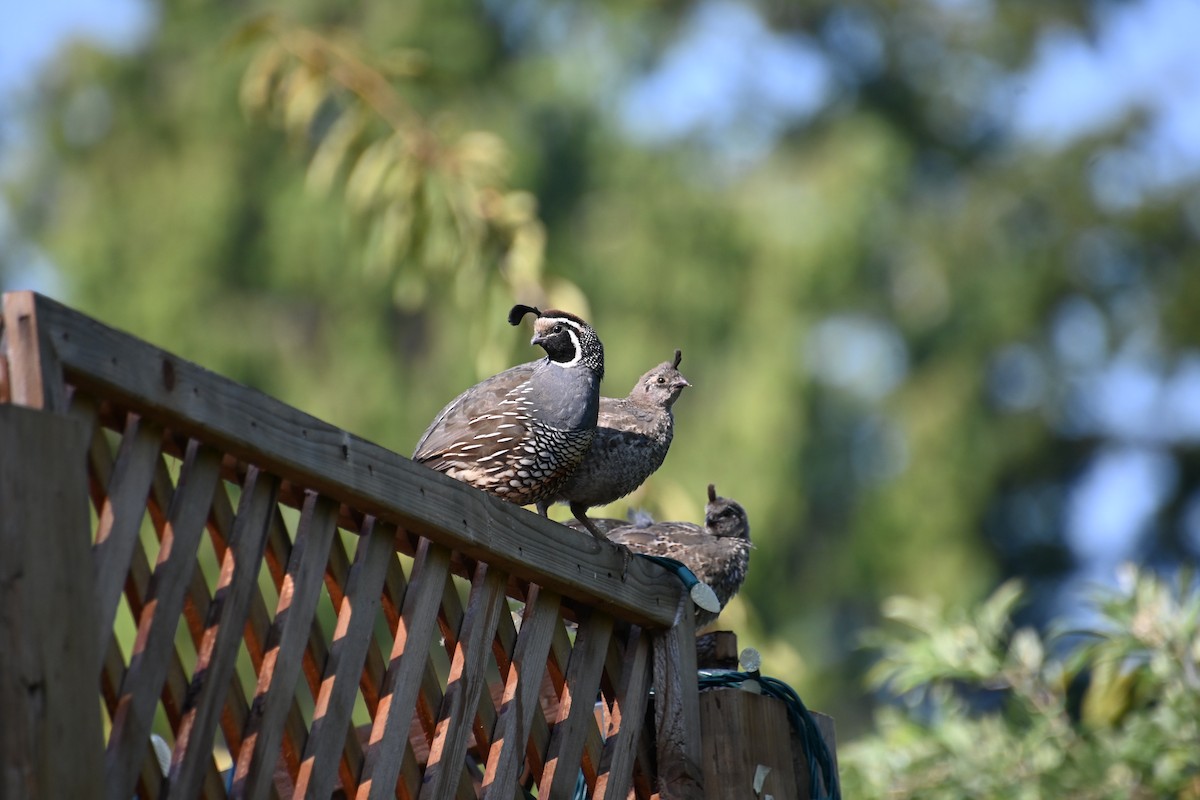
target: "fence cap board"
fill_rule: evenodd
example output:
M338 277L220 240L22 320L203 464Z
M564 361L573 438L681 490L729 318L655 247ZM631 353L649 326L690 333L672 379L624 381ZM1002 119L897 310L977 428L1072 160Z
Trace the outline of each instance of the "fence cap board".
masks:
M297 485L353 503L362 512L369 513L528 580L639 625L661 628L672 624L682 587L668 572L639 558L626 562L616 545L604 543L472 488L250 388L108 326L34 292L11 293L35 309L37 328L49 339L70 383L114 398L170 428L202 440Z

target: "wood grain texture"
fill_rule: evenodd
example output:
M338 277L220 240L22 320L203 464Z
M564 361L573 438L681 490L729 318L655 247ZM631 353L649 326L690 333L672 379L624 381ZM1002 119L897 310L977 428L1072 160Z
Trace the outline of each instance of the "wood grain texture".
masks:
M270 625L270 619L262 593L256 588L262 558L261 554L250 564L247 578L255 587L249 592L243 622L238 629L240 639L224 645L239 650L243 645L255 670L260 667L263 655L263 649ZM228 749L235 760L241 746L241 738L249 712L249 705L238 677L234 674L230 680L230 688L220 714L220 724ZM234 559L242 541L241 534L234 535L234 526L238 523L226 492L218 489L214 498L210 522L234 549ZM256 493L268 484L272 486L277 501L278 480L254 469L259 476L253 483ZM269 529L275 509L273 502L266 510L268 521L263 524ZM251 471L247 471L243 484L243 495L250 490ZM229 556L227 551L222 558L222 568ZM240 574L235 563L235 576Z
M110 800L126 800L135 792L143 744L149 736L154 713L170 664L177 656L174 646L175 633L184 604L186 589L196 568L196 554L218 478L219 457L216 452L193 441L190 445L180 474L179 487L173 497L158 559L147 590L147 601L139 613L138 628L129 665L125 674L106 752L106 792Z
M546 753L546 761L539 784L539 796L554 797L569 797L573 795L579 770L588 770L589 765L583 763L589 730L595 730L594 705L614 621L608 614L596 611L580 624L567 669L558 714ZM593 779L599 763L593 762L590 766Z
M801 793L794 768L791 730L785 704L778 699L736 688L723 688L704 691L699 698L704 783L708 800L721 800L728 798L754 797L754 777L760 765L769 769L762 787L762 795L809 800L806 787Z
M389 561L394 559L392 546L395 530L391 525L372 521L361 539L345 585L345 592L314 713L312 726L296 782L294 797L326 798L331 795L338 772L338 764L345 748L355 700L368 649L373 643L372 633L381 602L381 593ZM349 794L355 787L344 787Z
M340 621L348 588L347 584L352 569L345 543L345 537L339 532L333 539L324 576L324 583L334 610ZM306 652L304 670L314 702L318 702L330 679L330 662L334 657L332 640L325 648L325 638L315 618L310 634L310 645ZM358 737L346 734L341 739L340 759L333 761L343 789L349 795L355 794L357 778L362 766L363 756ZM348 691L353 698L354 690L364 677L364 664L360 663L351 682L340 691ZM376 523L375 518L367 516L364 520L355 523L359 533L365 536ZM379 592L383 581L381 576L373 598L369 600L377 612L380 602ZM303 752L295 753L297 783L303 764ZM324 647L326 654L322 659L309 659L308 655ZM343 508L339 512L339 521L348 517ZM382 571L387 563L384 557L377 566ZM387 554L391 554L392 541L387 542ZM390 529L394 540L394 528L381 522ZM304 746L306 752L309 744L306 740Z
M0 454L20 454L20 458L0 457L0 578L0 731L0 796L95 798L102 796L103 736L96 694L96 668L100 660L93 632L91 574L88 553L90 538L85 467L90 436L86 424L66 416L11 406L0 406Z
M125 595L134 618L138 618L149 601L149 588L151 580L151 569L144 549L140 545L134 548L125 585ZM116 714L125 677L125 663L114 635L107 647L100 678L101 693L111 718ZM187 688L187 680L178 651L173 650L168 659L167 670L162 696L163 707L173 727L180 723L180 710L184 707ZM155 753L147 740L138 779L138 793L158 793L163 778ZM224 784L210 755L205 761L204 798L224 797ZM93 469L111 475L111 460L105 468L102 462L105 458L111 459L111 454L93 447L90 457ZM162 486L158 480L154 491L163 502L163 509L168 508L174 489L168 481ZM201 597L194 597L193 601L207 606L206 589L201 585ZM165 512L157 522L160 530L165 531L168 525ZM189 596L193 595L196 585L194 580L188 587ZM245 701L239 694L233 698L244 707Z
M443 595L439 619L439 623L443 631L447 655L453 659L465 615L458 592L453 582L448 582ZM497 717L497 710L488 693L480 693L473 725L478 746L485 754L490 747L490 741ZM516 637L515 629L510 615L507 611L498 618L496 634L491 643L492 652L496 657L498 667L503 675L509 662L509 652ZM436 720L431 720L430 730L436 727Z
M275 502L278 481L251 468L244 485L239 510L230 535L230 545L223 557L216 595L208 610L208 620L199 650L195 669L185 702L182 720L176 731L176 740L168 782L172 793L181 798L196 795L203 777L202 767L210 757L216 728L224 707L249 610L251 595L257 592L258 567L264 550L268 520Z
M514 795L533 721L542 714L539 701L543 675L554 629L559 620L560 595L534 586L527 602L508 671L483 780L484 797L488 800L510 800Z
M624 800L631 785L648 702L651 676L650 636L636 626L632 626L627 639L623 664L610 718L594 794L596 800Z
M536 782L540 782L543 776L551 737L551 725L557 720L560 707L560 699L564 693L567 666L570 660L572 645L565 622L561 616L553 631L550 651L543 680L542 698L544 719L534 719L526 754L526 765Z
M96 615L96 640L100 648L106 647L113 626L115 614L146 510L147 499L159 460L161 429L151 422L134 419L127 425L106 490L106 497L100 509L96 535L92 553Z
M12 402L7 342L4 333L4 315L0 307L0 404L9 404Z
M664 798L683 800L700 800L704 797L703 774L701 764L700 721L697 697L698 691L692 600L686 594L681 597L675 625L667 630L653 632L655 711L655 727L659 791Z
M39 317L41 297L29 292L14 292L3 295L3 325L7 371L7 391L9 402L31 408L55 411L67 411L67 401L62 368L54 349L49 325Z
M295 701L295 691L322 584L321 578L336 529L338 504L328 498L310 494L305 503L280 595L274 622L268 635L267 646L235 771L231 797L264 798L268 796L284 733L284 723Z
M265 561L277 589L281 593L287 580L287 570L292 558L293 546L280 510L276 507L270 523ZM288 712L283 739L283 754L290 770L298 769L300 753L296 748L303 747L307 734L307 728L297 699L294 695ZM252 639L248 628L247 641L256 672L261 675L268 652L268 641L272 627L263 599L259 594L255 606L251 611L251 623L257 627L259 622L259 607L261 607L262 621ZM308 643L303 656L306 665L310 662L323 664L327 656L327 645L317 629L317 621L314 617L310 626Z
M72 384L117 400L171 428L201 439L247 463L254 463L292 483L340 498L343 502L508 572L633 622L649 627L669 626L682 588L664 570L639 558L626 564L618 548L489 496L239 384L97 322L41 296L17 293L5 296L35 309L37 318Z
M389 553L382 594L380 599L384 614L385 624L393 631L399 623L399 613L407 585L399 559L393 554ZM369 647L365 665L363 679L360 685L364 702L372 719L376 713L380 697L380 693L387 666L383 651L378 647Z
M454 793L462 780L465 759L480 701L486 687L486 663L500 614L508 612L504 590L508 575L481 562L477 567L463 623L452 660L445 692L420 796L421 800L440 800Z
M403 742L399 782L398 796L408 799L415 798L419 791L421 777L417 754L413 742L422 744L424 749L420 759L421 763L427 760L428 752L427 740L432 736L433 722L442 697L441 687L432 662L426 656L417 696L417 714L410 714L408 739ZM383 597L384 615L390 630L397 631L401 625L401 614L408 589L399 560L392 558L385 581ZM372 719L376 720L386 677L387 663L379 649L372 647L367 670L377 669L378 677L374 681L374 700L366 698ZM373 726L368 726L364 743L369 740ZM372 663L376 657L380 661L377 668ZM418 548L415 544L411 549L416 553ZM427 546L429 540L419 540ZM365 763L359 774L365 773ZM424 652L428 656L428 646Z
M417 696L428 664L429 652L436 631L437 617L444 586L448 579L450 556L448 549L424 539L419 545L408 588L405 594L388 670L384 678L378 712L375 716L357 796L359 800L393 798L404 758L410 722L414 715Z

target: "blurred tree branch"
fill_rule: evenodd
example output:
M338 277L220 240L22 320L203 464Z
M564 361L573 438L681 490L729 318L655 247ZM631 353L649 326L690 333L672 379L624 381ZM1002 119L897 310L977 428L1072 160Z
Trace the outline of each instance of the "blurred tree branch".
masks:
M307 186L324 194L341 187L347 210L364 231L363 267L367 274L390 282L395 304L410 310L420 306L428 295L430 283L439 276L452 276L459 305L477 305L495 279L505 282L513 295L540 294L546 236L533 195L507 186L509 150L499 137L489 132L468 131L451 140L414 109L392 82L399 78L411 80L421 75L425 56L416 50L402 51L387 59L373 58L347 33L325 34L266 15L246 23L233 35L233 45L254 47L254 55L242 78L240 99L249 114L272 120L308 152Z

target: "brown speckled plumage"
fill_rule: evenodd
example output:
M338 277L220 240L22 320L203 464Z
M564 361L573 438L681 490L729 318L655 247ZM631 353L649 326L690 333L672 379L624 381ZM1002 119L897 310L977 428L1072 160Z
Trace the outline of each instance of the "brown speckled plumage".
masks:
M749 524L744 508L735 501L717 496L713 485L709 485L704 527L688 522L661 522L645 524L631 524L627 521L608 519L591 520L610 540L624 545L635 553L669 557L682 563L692 571L700 581L709 585L716 595L722 609L740 588L747 574L751 545ZM716 619L717 615L697 608L696 617L697 629Z

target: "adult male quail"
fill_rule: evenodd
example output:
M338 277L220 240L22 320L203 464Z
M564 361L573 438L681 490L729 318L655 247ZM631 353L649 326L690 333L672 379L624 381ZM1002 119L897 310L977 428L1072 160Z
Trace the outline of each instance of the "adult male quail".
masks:
M747 573L751 545L749 523L744 509L739 503L716 495L714 484L709 484L704 527L689 522L663 522L635 525L620 521L604 519L594 520L611 541L625 545L632 553L667 557L680 562L690 569L700 581L712 588L722 609L738 591ZM695 622L697 630L715 620L719 613L710 612L697 607Z
M528 312L536 315L532 344L542 346L547 356L542 359L513 367L472 386L453 400L437 415L416 446L414 460L517 505L527 505L554 496L578 466L594 437L599 407L599 385L604 373L604 349L594 329L580 318L567 312L515 305L509 313L509 323L517 326Z
M588 508L613 502L637 489L663 463L673 438L673 420L672 406L689 383L678 370L682 352L676 349L673 361L663 362L641 376L627 397L617 399L601 397L596 435L578 468L553 498L538 504L543 514L551 502L568 502L573 515L596 537L603 536L586 515Z

